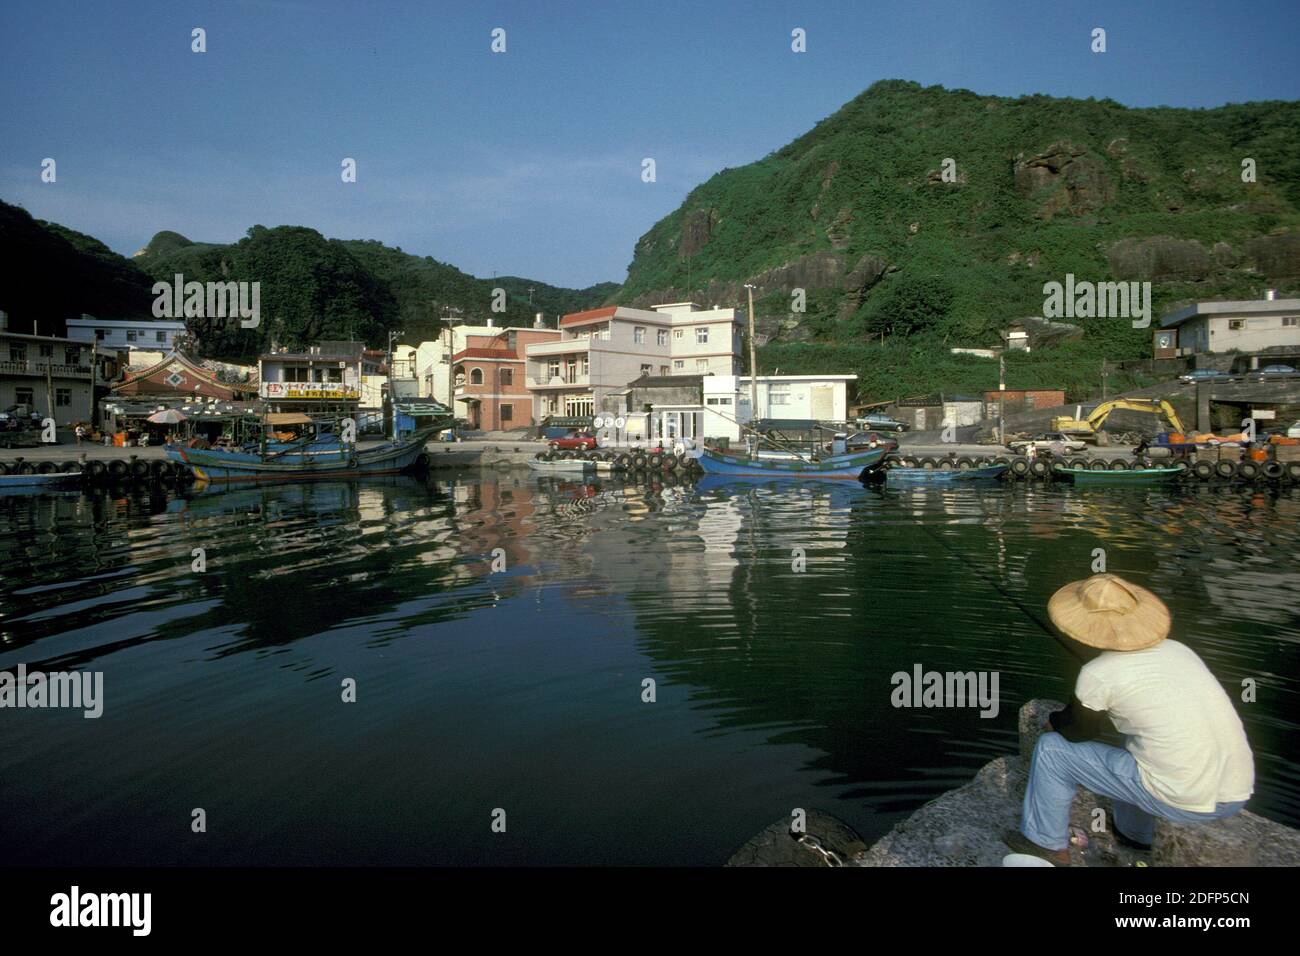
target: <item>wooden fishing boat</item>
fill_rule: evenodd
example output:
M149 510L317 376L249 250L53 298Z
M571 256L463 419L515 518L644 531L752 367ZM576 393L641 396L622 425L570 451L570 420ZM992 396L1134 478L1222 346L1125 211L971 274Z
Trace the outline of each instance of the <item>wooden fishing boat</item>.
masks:
M528 462L530 469L541 474L579 474L596 469L597 462L591 460L577 459L543 460L538 459L533 459Z
M392 441L360 450L354 444L341 442L337 435L316 433L303 439L285 442L271 441L261 445L232 450L169 446L164 450L168 459L190 467L198 479L215 482L241 480L299 480L305 478L339 478L397 474L411 467L423 452L428 439L445 425L437 424L419 429L400 441Z
M858 480L866 470L880 463L889 451L884 447L817 459L798 457L762 457L752 459L743 454L737 455L700 446L696 452L697 459L705 474L745 477L808 479Z
M984 467L964 469L889 468L883 472L883 477L890 482L958 483L985 480L996 480L1002 477L1008 469L1010 465L1001 464Z
M1177 479L1186 472L1185 466L1180 465L1173 467L1155 467L1126 470L1095 470L1058 466L1054 469L1055 474L1069 478L1077 484L1096 485L1121 485L1159 482Z
M39 492L43 490L70 489L80 487L84 476L79 472L55 472L42 474L14 474L0 475L0 493L26 494Z

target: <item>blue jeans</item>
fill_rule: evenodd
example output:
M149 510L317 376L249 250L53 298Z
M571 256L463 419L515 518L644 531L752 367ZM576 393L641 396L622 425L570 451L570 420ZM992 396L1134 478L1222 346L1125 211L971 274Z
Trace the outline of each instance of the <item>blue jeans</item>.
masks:
M1142 783L1136 761L1127 750L1092 741L1074 743L1055 732L1047 732L1040 737L1034 749L1023 807L1021 834L1040 846L1052 850L1064 849L1069 843L1069 815L1077 784L1099 795L1110 797L1114 803L1114 827L1126 837L1145 844L1152 843L1156 817L1179 823L1203 823L1232 816L1244 807L1245 801L1217 804L1214 812L1191 812L1167 805L1151 794Z

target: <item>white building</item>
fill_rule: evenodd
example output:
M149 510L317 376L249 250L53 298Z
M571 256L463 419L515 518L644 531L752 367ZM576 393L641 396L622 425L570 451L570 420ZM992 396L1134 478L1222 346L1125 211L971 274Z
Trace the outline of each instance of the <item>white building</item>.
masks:
M1300 299L1267 299L1195 303L1161 318L1161 329L1175 329L1177 354L1218 353L1231 351L1256 352L1271 348L1300 347Z
M528 391L533 395L533 417L536 422L551 414L575 418L617 408L617 398L612 395L643 375L735 375L739 370L743 337L740 319L732 308L703 309L693 302L662 304L648 310L614 306L565 315L559 321L560 341L526 346L526 378Z
M417 346L402 345L394 348L394 367L395 379L415 379L417 395L410 397L430 398L445 405L453 404L450 357L466 348L468 337L478 335L493 335L501 331L501 327L494 325L490 319L487 325L452 325L449 335L446 331L436 339L422 342ZM468 419L469 407L464 401L454 400L454 414L457 418ZM409 387L398 386L399 397L405 397Z
M858 377L852 374L836 375L787 375L759 376L757 382L758 415L752 415L750 407L750 377L728 375L708 376L703 379L703 414L700 426L704 438L729 438L732 442L741 440L741 425L755 419L814 420L824 422L846 422L848 417L848 384Z
M185 333L185 322L179 321L145 319L136 321L124 320L101 320L84 314L80 319L66 320L68 338L84 342L97 342L99 348L125 349L142 349L165 353L170 352L176 344L176 337Z

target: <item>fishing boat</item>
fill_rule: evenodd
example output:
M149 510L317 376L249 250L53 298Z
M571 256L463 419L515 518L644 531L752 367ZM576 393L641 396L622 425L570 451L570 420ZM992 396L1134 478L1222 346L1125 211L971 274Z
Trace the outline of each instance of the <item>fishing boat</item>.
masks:
M885 447L818 458L793 456L779 457L760 456L756 458L724 452L701 446L694 453L705 475L722 475L740 477L858 480L866 470L879 464L890 450Z
M26 494L39 493L45 490L58 490L78 488L84 479L80 472L55 472L42 474L14 474L0 475L0 494Z
M594 471L597 465L595 461L580 459L545 460L533 459L528 462L529 466L533 471L543 474L579 474L589 471Z
M413 466L424 451L426 442L446 424L438 423L419 428L402 439L362 448L351 442L343 442L335 430L304 416L267 416L267 427L259 441L232 448L198 448L181 445L166 446L167 459L190 467L198 479L213 482L241 480L287 480L309 478L339 478L397 474ZM276 434L270 427L304 426L304 434L286 439L267 437Z
M1000 479L1010 467L1006 463L978 468L956 469L890 468L883 471L883 478L891 482L957 483Z
M1187 471L1184 465L1170 467L1152 467L1127 470L1095 470L1058 466L1054 469L1056 474L1069 478L1077 484L1104 485L1120 485L1150 483L1177 479Z

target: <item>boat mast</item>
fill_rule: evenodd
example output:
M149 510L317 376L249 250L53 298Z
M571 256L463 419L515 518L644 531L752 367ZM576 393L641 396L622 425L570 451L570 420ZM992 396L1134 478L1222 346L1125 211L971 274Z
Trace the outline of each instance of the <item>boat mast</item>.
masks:
M757 382L758 370L756 358L755 329L753 298L754 284L745 283L745 287L748 291L748 321L749 343L750 393L751 425L758 419L757 395ZM750 440L750 458L757 458L757 440Z

